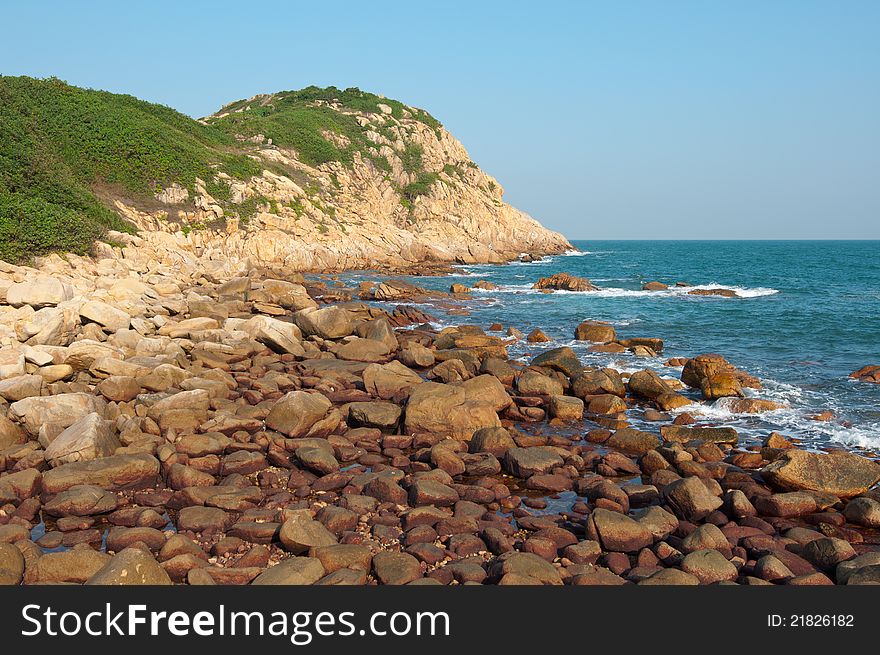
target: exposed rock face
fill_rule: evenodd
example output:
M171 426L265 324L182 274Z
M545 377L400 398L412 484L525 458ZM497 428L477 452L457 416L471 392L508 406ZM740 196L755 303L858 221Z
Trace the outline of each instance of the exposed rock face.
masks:
M292 149L274 146L269 138L260 138L261 147L250 151L266 169L260 175L244 181L226 177L234 204L225 212L203 185L196 185L195 193L171 192L173 184L159 194L163 209L145 211L119 198L114 200L114 209L141 229L138 241L155 251L154 260L166 262L175 257L198 257L212 261L246 262L300 271L323 271L372 268L377 266L402 267L423 262L497 263L516 259L523 252L538 254L560 253L572 247L562 235L543 228L536 220L504 202L502 186L473 163L464 147L445 129L420 122L417 111L407 108L399 119L380 112L355 111L336 103L327 107L344 115L343 120L356 119L361 126L370 149L390 162L390 171L376 166L367 152L356 151L350 163L330 162L311 167ZM237 203L257 202L257 213L244 224L232 216ZM422 171L421 182L404 161L411 152L420 152ZM418 195L401 195L401 190L418 181L424 186ZM259 102L271 103L273 96L263 96ZM56 293L46 299L54 303L61 297Z

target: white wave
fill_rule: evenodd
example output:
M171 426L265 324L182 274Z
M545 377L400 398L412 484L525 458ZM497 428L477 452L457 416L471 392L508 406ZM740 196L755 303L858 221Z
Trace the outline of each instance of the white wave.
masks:
M584 256L594 254L594 253L590 251L573 249L572 250L568 250L560 254L560 256L572 257L579 256Z
M666 290L654 291L628 289L613 287L601 288L597 290L584 292L564 290L554 290L552 295L560 295L575 294L601 298L634 297L682 297L697 298L701 296L692 296L688 293L694 290L729 289L734 291L738 297L743 299L767 296L779 293L777 289L765 287L757 287L753 288L716 284L712 284L681 287L672 287ZM542 290L532 288L532 284L509 284L500 286L493 290L474 289L475 292L496 293L534 294L548 295ZM713 298L724 298L718 295Z

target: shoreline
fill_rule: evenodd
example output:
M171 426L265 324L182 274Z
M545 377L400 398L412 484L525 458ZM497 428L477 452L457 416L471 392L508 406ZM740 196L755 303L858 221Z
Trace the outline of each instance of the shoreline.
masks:
M40 270L9 266L3 273L5 344L0 351L0 393L4 399L0 457L0 567L14 583L119 582L135 570L128 582L210 584L627 584L833 584L877 581L880 565L880 464L848 452L811 454L775 433L759 448L738 448L736 431L665 414L688 399L649 369L628 374L585 368L569 347L546 350L525 364L509 359L505 339L472 324L438 331L423 326L429 316L394 294L373 305L326 296L293 275L269 279L255 270L241 277L195 266L131 268L125 261L72 258L73 266L50 258ZM756 380L715 355L682 360L682 385L710 397L739 397ZM576 335L600 349L663 353L663 342L654 335L620 340L611 325L586 321ZM632 408L656 413L657 433L630 428L625 417ZM31 542L31 530L41 524L47 532Z

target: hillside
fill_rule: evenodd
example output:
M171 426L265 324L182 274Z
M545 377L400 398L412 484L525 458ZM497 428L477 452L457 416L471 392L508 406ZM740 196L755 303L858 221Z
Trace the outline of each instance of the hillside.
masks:
M566 240L502 201L501 186L471 161L464 148L427 112L361 90L311 87L237 101L199 122L168 108L123 95L77 88L55 79L0 77L0 259L15 261L56 251L89 252L95 239L105 240L98 252L109 255L120 246L148 242L161 250L211 259L236 259L308 270L332 270L433 261L503 261L523 252L556 252L570 247Z

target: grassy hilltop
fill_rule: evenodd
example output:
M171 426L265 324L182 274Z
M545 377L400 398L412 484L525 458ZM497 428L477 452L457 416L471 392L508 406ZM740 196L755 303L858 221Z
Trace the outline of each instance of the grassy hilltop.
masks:
M200 122L162 105L145 102L131 96L78 88L59 80L0 76L0 260L18 261L55 251L85 253L108 229L131 230L109 206L110 197L151 200L155 193L175 183L192 191L197 177L205 182L210 194L221 201L229 197L229 188L217 172L242 181L279 165L260 162L261 134L277 146L293 148L301 162L313 167L336 161L348 166L358 151L380 169L388 169L388 160L367 142L366 129L358 120L358 112L371 113L391 112L390 117L406 115L439 131L441 125L427 113L361 90L311 87L234 102ZM400 190L402 202L422 192L432 181L421 168L421 152L407 148L402 157L406 168L417 176L412 185Z

